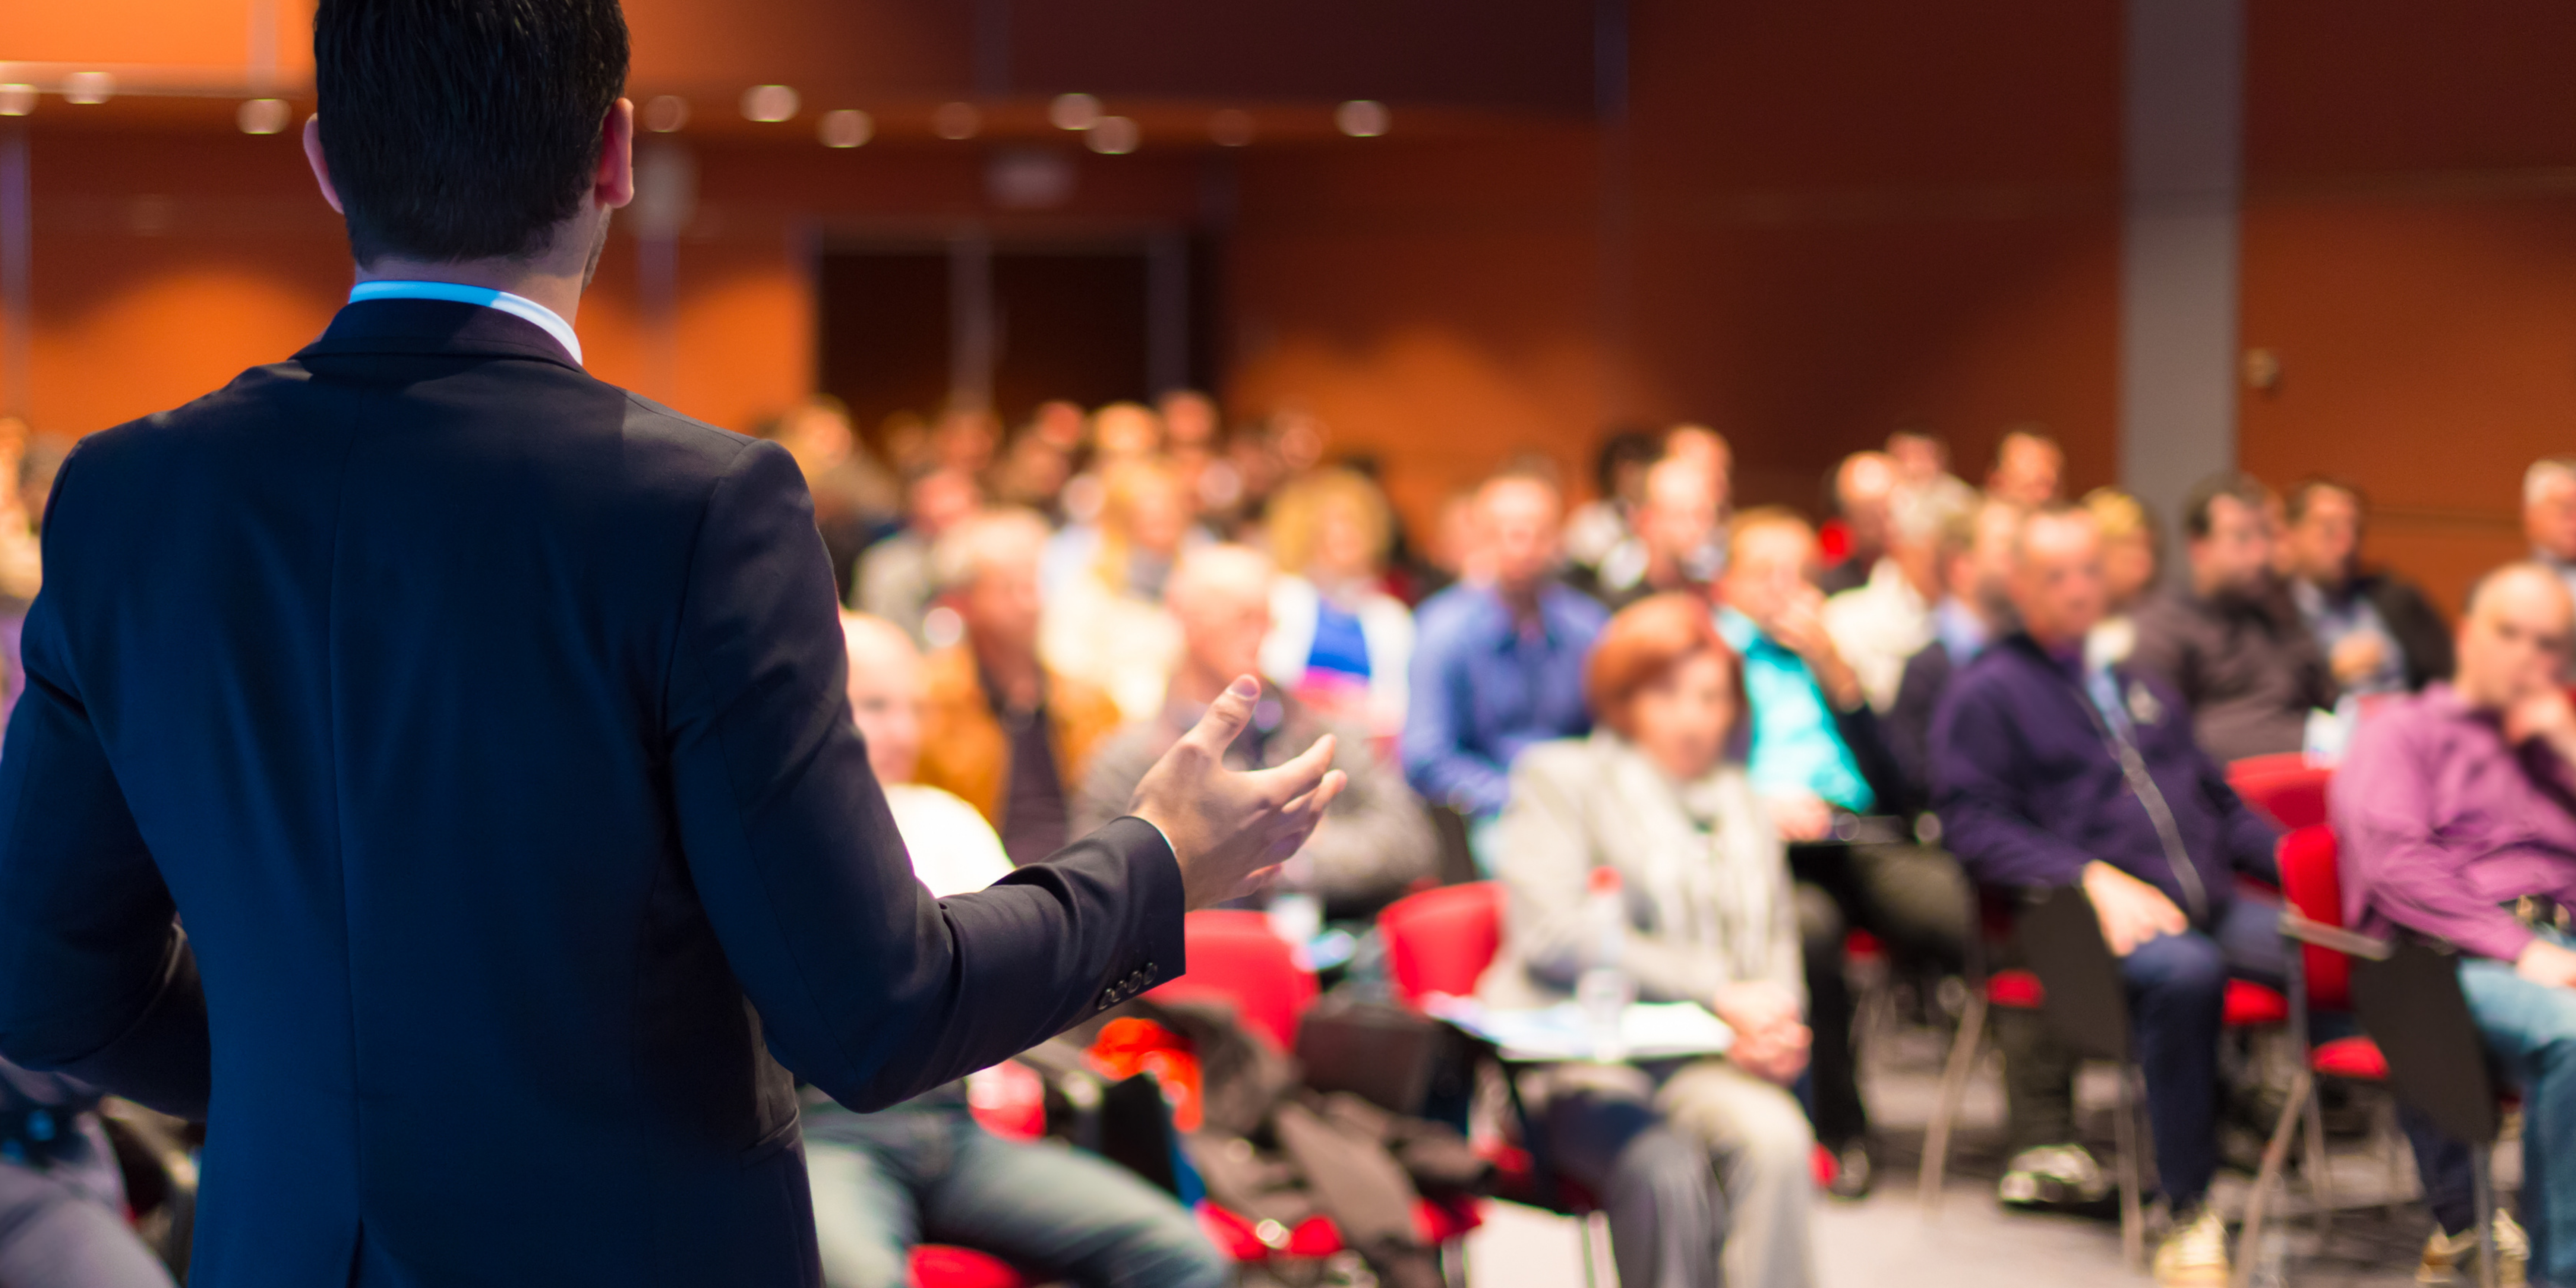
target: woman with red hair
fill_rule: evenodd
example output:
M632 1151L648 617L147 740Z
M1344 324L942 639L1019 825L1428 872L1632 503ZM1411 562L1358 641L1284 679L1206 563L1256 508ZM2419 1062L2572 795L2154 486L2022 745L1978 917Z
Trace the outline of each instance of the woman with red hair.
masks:
M1805 1068L1808 1047L1797 914L1781 844L1743 770L1742 670L1699 597L1670 593L1638 602L1613 617L1600 637L1586 675L1595 733L1529 748L1515 764L1497 866L1508 893L1503 944L1479 991L1489 1005L1524 1008L1562 1001L1610 949L1585 907L1596 869L1615 870L1626 916L1616 962L1646 1001L1695 1001L1710 1007L1736 1031L1724 1058L1554 1066L1533 1077L1552 1156L1567 1173L1598 1193L1609 1218L1620 1281L1632 1288L1667 1288L1723 1282L1753 1288L1799 1288L1809 1282L1810 1125L1788 1087Z

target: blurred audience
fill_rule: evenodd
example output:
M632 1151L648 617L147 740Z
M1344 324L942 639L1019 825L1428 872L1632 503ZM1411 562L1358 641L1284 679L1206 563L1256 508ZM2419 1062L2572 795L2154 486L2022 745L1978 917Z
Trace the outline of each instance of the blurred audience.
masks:
M2533 560L2553 569L2572 592L2576 594L2576 456L2551 456L2535 461L2525 472L2523 494L2523 525Z
M2416 691L2451 672L2453 649L2450 628L2428 598L2414 585L2390 572L2364 569L2360 558L2368 503L2356 485L2335 480L2313 477L2294 485L2284 497L2290 593L2342 696L2357 696Z
M1951 453L1946 440L1924 428L1905 428L1890 433L1883 449L1895 464L1900 488L1932 496L1938 504L1963 508L1973 506L1978 499L1975 489L1951 472Z
M1929 803L1931 788L1930 732L1934 717L1954 675L2016 625L2009 593L2013 545L2023 514L2019 507L1991 498L1980 498L1969 510L1946 512L1935 538L1933 562L1939 571L1940 597L1931 610L1931 641L1905 661L1896 696L1881 722L1887 745L1915 801Z
M1566 558L1577 578L1598 578L1602 566L1616 548L1633 537L1635 513L1646 499L1646 473L1660 455L1654 438L1640 429L1621 429L1604 438L1594 458L1595 498L1576 508L1566 521L1564 540Z
M1211 1288L1232 1282L1232 1267L1174 1198L1129 1171L1094 1154L1049 1143L1004 1139L977 1124L961 1081L877 1113L855 1114L817 1093L805 1096L802 1131L824 1281L828 1288L899 1288L911 1282L908 1260L913 1243L935 1241L984 1251L1041 1276L1079 1282ZM926 686L922 661L907 633L885 619L844 613L851 709L919 880L937 897L976 891L1012 870L999 840L972 807L943 790L909 781L922 744Z
M931 552L941 535L976 510L981 500L972 474L960 469L940 468L915 478L907 488L906 522L901 529L869 546L859 559L852 596L856 608L899 625L918 645L927 645L923 621L938 587L931 565Z
M1399 746L1406 778L1424 798L1477 820L1498 817L1509 798L1508 769L1521 750L1535 742L1583 734L1591 726L1580 683L1585 659L1606 615L1596 602L1556 581L1562 502L1556 483L1543 472L1515 465L1487 480L1475 496L1475 545L1484 576L1467 578L1424 603L1419 610L1409 709Z
M1191 508L1178 477L1168 466L1146 455L1125 455L1105 467L1097 540L1088 561L1049 591L1040 631L1040 651L1050 669L1107 691L1126 720L1144 719L1160 709L1164 687L1179 653L1179 632L1161 603L1164 584L1185 543L1192 537ZM1105 413L1095 419L1104 424L1119 424ZM1131 409L1138 418L1151 415L1139 407Z
M1402 727L1407 707L1415 629L1411 610L1382 589L1395 519L1382 493L1366 478L1346 469L1311 471L1273 496L1266 520L1267 545L1282 572L1272 583L1271 633L1261 650L1261 672L1317 710L1326 719L1349 724L1372 737L1391 741Z
M1716 568L1721 528L1715 482L1703 462L1686 457L1665 456L1648 468L1638 504L1631 513L1632 529L1587 576L1579 571L1575 583L1613 611L1651 595L1680 592L1706 597Z
M2244 805L2196 737L2178 697L2157 680L2085 660L2085 642L2107 604L2099 523L2084 509L2053 505L2036 510L2020 525L2011 584L2019 631L1986 649L1954 678L1934 724L1932 751L1935 798L1946 842L1980 884L2006 890L2082 889L2127 983L2135 1062L2143 1073L2157 1174L2174 1219L2152 1263L2159 1284L2217 1284L2230 1273L2225 1225L2206 1197L2217 1163L2218 1052L2226 981L2233 975L2279 987L2286 970L2276 906L2239 893L2239 872L2277 884L2274 829Z
M2080 504L2095 518L2103 546L2106 612L2088 640L2088 657L2100 664L2127 662L2136 648L2136 611L2157 586L2161 557L2160 531L2153 514L2132 494L2105 486L2086 493Z
M1049 672L1039 659L1038 642L1042 613L1038 569L1050 531L1033 511L1001 508L974 515L944 534L932 557L943 600L959 614L964 638L927 658L924 733L915 779L963 798L998 831L1013 864L1035 862L1071 840L1069 800L1094 748L1120 722L1116 705L1097 687Z
M171 1288L172 1273L128 1224L126 1183L97 1111L103 1093L66 1075L34 1072L0 1060L0 1284L33 1288Z
M1335 761L1349 782L1307 844L1283 866L1278 889L1317 896L1330 919L1366 918L1431 874L1438 848L1426 813L1395 770L1372 754L1363 730L1331 719L1277 684L1267 684L1251 722L1228 750L1228 763L1239 768L1270 768L1294 758L1328 732L1336 736ZM1240 545L1210 545L1183 556L1166 592L1169 610L1179 625L1184 649L1159 713L1128 724L1097 747L1076 802L1073 832L1082 835L1125 814L1143 776L1238 675L1257 674L1264 640L1272 634L1273 566L1267 556Z
M2148 600L2137 613L2137 641L2128 665L2168 685L2181 699L2203 746L2222 763L2259 755L2301 752L2307 744L2310 713L2335 706L2336 690L2324 656L2273 570L2274 538L2263 512L2268 490L2248 475L2227 472L2200 481L2184 501L2187 580Z
M1986 491L1995 497L2026 508L2046 504L2059 499L2064 461L2063 451L2053 437L2036 426L2018 426L2006 431L1998 443L1994 463L1986 481Z
M1748 772L1788 850L1792 874L1840 913L1804 918L1807 987L1816 1039L1811 1101L1818 1136L1836 1155L1835 1193L1859 1198L1873 1185L1877 1154L1858 1084L1852 1029L1855 1001L1843 968L1848 928L1866 929L1903 957L1957 969L1963 959L1970 898L1957 865L1945 854L1913 842L1912 803L1859 682L1821 622L1822 597L1812 583L1817 557L1816 536L1805 520L1783 509L1755 509L1736 516L1719 594L1718 630L1742 661L1750 727Z
M1941 592L1939 551L1943 529L1965 520L1969 509L1935 491L1898 491L1888 508L1884 551L1862 585L1829 595L1821 612L1824 627L1854 671L1872 707L1884 713L1893 704L1906 662L1932 640L1932 604Z
M816 395L781 416L769 434L790 452L804 476L813 502L816 522L831 557L838 593L844 603L850 599L859 555L896 520L900 507L896 480L872 459L854 434L846 406L830 395Z
M1643 1001L1699 1001L1731 1024L1737 1039L1725 1057L1635 1065L1565 1064L1543 1070L1537 1111L1554 1164L1598 1195L1608 1218L1619 1283L1664 1288L1719 1284L1801 1288L1811 1282L1809 1128L1790 1087L1808 1063L1795 900L1786 877L1780 842L1741 763L1744 675L1697 597L1667 594L1636 602L1608 622L1583 681L1600 723L1589 737L1535 744L1513 766L1511 803L1502 825L1498 871L1507 895L1502 944L1478 991L1490 1005L1525 1008L1569 999L1585 972L1604 967L1626 975ZM1595 924L1586 896L1611 872L1624 919L1613 931Z
M2576 722L2564 681L2576 635L2576 610L2557 568L2535 560L2495 570L2478 583L2457 638L2457 678L2391 701L2361 727L2330 789L2331 814L2341 846L2347 919L2370 934L2402 929L2457 950L2460 988L2499 1073L2522 1096L2522 1204L2530 1254L2543 1283L2576 1283L2576 1062L2576 941L2567 934L2564 910L2576 904ZM2468 1151L2417 1122L2409 1124L2428 1203L2437 1223L2424 1252L2422 1281L2475 1282L2475 1211ZM2516 1280L2523 1231L2499 1211L2495 1231L2504 1283Z
M1899 483L1895 462L1883 452L1867 451L1846 456L1833 473L1831 495L1835 517L1846 544L1841 557L1816 575L1817 586L1828 596L1863 587L1887 551L1888 528Z

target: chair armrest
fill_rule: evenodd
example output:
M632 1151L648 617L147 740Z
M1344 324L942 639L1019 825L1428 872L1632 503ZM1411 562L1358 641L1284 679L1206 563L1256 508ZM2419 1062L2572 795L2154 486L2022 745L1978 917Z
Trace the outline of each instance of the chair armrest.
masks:
M2294 909L2284 909L2279 922L2280 932L2287 938L2349 955L2375 961L2387 961L2394 950L2390 942L2306 918Z

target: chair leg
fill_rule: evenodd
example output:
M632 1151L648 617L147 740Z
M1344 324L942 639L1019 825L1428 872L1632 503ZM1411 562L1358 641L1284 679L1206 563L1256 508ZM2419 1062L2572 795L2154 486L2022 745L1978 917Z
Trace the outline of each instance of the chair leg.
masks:
M2294 1078L2291 1095L2266 1146L2241 1225L2238 1256L2232 1278L2233 1288L2249 1288L2256 1250L2260 1248L2268 1201L2285 1170L2291 1137L2301 1125L2306 1102L2314 1095L2313 1074L2302 1068Z
M1617 1282L1615 1272L1607 1276L1602 1275L1600 1265L1601 1245L1606 1239L1607 1216L1598 1210L1584 1213L1580 1220L1580 1235L1586 1288L1614 1288Z
M2304 1115L2304 1169L2306 1182L2315 1210L2317 1234L2322 1248L2332 1231L2332 1224L2336 1210L2322 1121L2321 1098L2312 1073L2307 1073L2308 1083Z
M1937 1215L1942 1200L1947 1158L1952 1133L1967 1086L1978 1061L1984 1035L1983 1030L1990 1003L1981 990L1972 990L1941 1079L1931 1122L1928 1128L1918 1187L1923 1214L1928 1218Z
M2119 1071L2115 1128L2117 1139L2123 1258L2132 1270L2145 1270L2144 1223L2141 1195L2140 1132L2136 1119L2138 1098L2134 1089L2134 1072L2124 1065Z
M2499 1288L2499 1272L2493 1226L2495 1218L2491 1171L2493 1154L2493 1141L2477 1144L2473 1180L2481 1288Z

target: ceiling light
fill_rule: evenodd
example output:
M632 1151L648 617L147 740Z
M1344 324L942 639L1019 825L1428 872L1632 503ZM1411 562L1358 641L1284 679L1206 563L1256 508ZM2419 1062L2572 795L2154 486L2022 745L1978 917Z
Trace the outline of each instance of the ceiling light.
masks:
M0 116L25 116L31 113L37 103L38 91L34 85L19 83L0 84Z
M114 77L108 73L92 71L72 74L65 79L63 93L67 101L76 104L92 105L105 103L113 96L115 89Z
M745 91L741 101L741 112L748 119L758 122L771 123L782 122L793 118L799 110L799 97L793 87L772 84L755 86Z
M980 113L972 103L955 101L943 104L934 111L932 118L932 130L938 137L950 140L962 140L974 137L980 129Z
M1102 119L1101 100L1087 93L1065 93L1052 100L1049 110L1049 120L1058 128L1070 131L1084 131L1092 128Z
M269 135L279 133L285 129L291 117L291 108L287 101L274 98L261 98L244 101L237 109L237 124L242 133L254 135Z
M1212 141L1224 147L1242 147L1252 142L1255 135L1255 123L1251 113L1236 109L1224 109L1213 114L1208 120L1208 132Z
M1389 111L1382 103L1372 100L1352 100L1343 103L1335 110L1335 123L1344 134L1357 138L1371 138L1386 134L1390 123Z
M685 98L668 94L656 96L648 101L644 110L644 123L647 130L656 133L673 133L685 127L690 115L690 106Z
M1125 116L1110 115L1101 117L1085 135L1085 145L1095 152L1107 155L1123 155L1134 151L1141 140L1141 132L1136 122Z
M825 113L820 119L818 134L824 146L835 148L855 148L868 142L873 137L873 119L867 112L854 109L840 109Z

